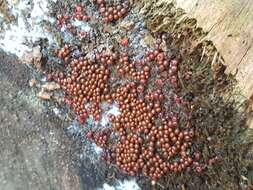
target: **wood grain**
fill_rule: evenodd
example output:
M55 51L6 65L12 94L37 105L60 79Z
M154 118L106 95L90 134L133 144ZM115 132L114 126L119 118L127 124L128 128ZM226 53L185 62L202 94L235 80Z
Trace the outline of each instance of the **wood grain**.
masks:
M218 50L224 58L227 68L226 72L231 73L235 75L241 89L243 95L248 98L253 96L253 22L253 0L214 0L210 1L202 0L175 0L176 7L183 8L189 17L196 18L198 22L198 26L209 33L204 39L213 41Z

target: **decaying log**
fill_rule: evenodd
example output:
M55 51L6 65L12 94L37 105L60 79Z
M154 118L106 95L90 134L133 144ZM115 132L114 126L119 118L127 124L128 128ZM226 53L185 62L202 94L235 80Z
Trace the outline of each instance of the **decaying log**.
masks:
M224 60L224 64L226 67L226 73L235 75L242 94L247 98L252 98L253 94L253 16L253 4L251 0L222 0L224 1L216 0L211 1L201 0L143 0L143 4L151 10L153 6L160 10L158 11L169 19L172 14L175 20L171 21L177 24L186 18L196 20L196 28L201 27L206 34L201 39L200 43L205 40L212 41L215 46L220 53ZM172 4L175 8L169 10L170 4ZM182 12L175 11L175 9L182 9ZM169 29L173 28L173 23ZM167 15L170 11L171 15ZM165 20L161 20L162 23Z

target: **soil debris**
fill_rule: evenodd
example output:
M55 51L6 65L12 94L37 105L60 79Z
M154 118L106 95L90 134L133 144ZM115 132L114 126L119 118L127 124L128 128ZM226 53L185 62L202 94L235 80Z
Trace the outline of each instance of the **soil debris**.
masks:
M34 87L37 83L36 79L31 79L29 82L29 86L32 87Z
M37 46L32 48L32 51L28 51L24 52L24 54L22 58L23 61L34 66L36 69L40 70L42 67L42 58L41 47L39 46Z
M53 95L49 92L47 92L42 89L37 95L37 97L43 100L51 100L52 96Z
M51 81L53 82L47 82L44 84L42 86L43 91L50 91L48 92L60 89L60 85L58 83Z

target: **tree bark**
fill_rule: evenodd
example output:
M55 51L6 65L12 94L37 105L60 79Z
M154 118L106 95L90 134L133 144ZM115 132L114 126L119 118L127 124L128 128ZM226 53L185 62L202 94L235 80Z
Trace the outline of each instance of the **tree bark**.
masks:
M205 40L212 41L224 60L224 64L226 67L226 73L235 75L235 77L241 90L241 94L247 98L253 98L253 20L253 0L214 0L210 1L202 0L143 0L144 4L148 6L148 9L152 9L152 7L157 7L154 9L161 9L157 12L165 17L168 17L168 20L172 20L170 16L172 11L172 15L174 10L164 8L169 7L171 3L178 9L183 9L182 14L176 13L176 21L170 26L167 28L173 28L173 24L179 23L186 18L196 19L197 23L196 22L197 27L201 27L206 34L201 38L200 43Z
M209 1L203 0L176 0L176 6L183 8L189 17L196 18L199 26L203 28L203 30L209 32L205 38L213 42L225 60L224 64L227 66L226 73L231 73L235 75L244 96L248 98L253 96L253 23L253 0L222 0L224 1L216 0Z

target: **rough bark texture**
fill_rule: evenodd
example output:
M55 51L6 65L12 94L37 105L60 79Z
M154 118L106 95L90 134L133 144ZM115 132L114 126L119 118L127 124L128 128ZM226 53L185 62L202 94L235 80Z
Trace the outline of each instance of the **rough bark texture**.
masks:
M191 18L191 21L195 24L195 28L201 27L206 34L199 39L199 43L207 40L212 41L224 60L224 65L227 65L226 73L235 75L241 90L242 95L249 99L253 94L253 21L253 0L226 0L222 1L218 0L209 1L203 0L156 0L152 1L144 0L144 4L150 8L155 6L159 10L158 12L166 17L170 17L172 16L175 18L174 25L170 25L170 29L175 27L175 25L183 21L187 18ZM166 4L169 5L173 3L177 9L183 9L180 11L174 9L166 10ZM172 15L176 12L176 16ZM161 21L164 22L166 18Z
M253 0L226 0L222 1L218 0L209 1L203 0L176 0L177 6L183 8L190 17L197 18L199 26L203 28L203 30L209 32L205 38L205 39L210 40L214 43L218 50L224 58L228 73L236 74L236 78L238 81L244 95L248 98L253 95L253 22Z
M26 66L22 65L15 57L8 56L0 51L0 107L1 105L0 115L0 190L16 190L20 189L33 190L37 189L50 190L54 189L57 190L81 189L81 179L79 176L79 170L75 168L73 162L77 159L76 149L78 149L77 143L70 140L63 129L65 124L53 115L48 113L43 107L42 103L37 99L28 85L28 81L33 77L33 71Z
M141 0L142 12L145 15L147 27L153 32L170 32L174 38L175 44L181 44L182 47L186 46L189 51L193 51L199 46L201 46L206 50L201 53L206 55L212 60L211 63L221 63L227 67L225 73L235 75L236 80L239 88L235 87L232 94L237 101L242 102L246 99L249 99L248 110L250 114L252 110L253 94L253 31L253 1L249 0L226 0L222 1L216 0L211 1L201 0ZM249 115L248 122L249 130L253 129L253 117ZM191 34L187 37L183 37L185 32ZM186 41L185 39L189 40L190 44L185 45ZM247 131L248 136L252 134L252 131Z
M0 49L0 152L0 190L94 190L102 187L104 183L109 183L109 178L112 184L123 177L116 174L114 169L109 170L106 164L100 160L97 154L92 152L88 145L83 142L79 134L70 134L65 130L70 124L69 122L60 118L53 111L55 105L53 102L41 101L36 96L40 89L36 87L29 87L29 81L36 78L38 86L41 78L40 74L19 61L16 57L5 54Z

